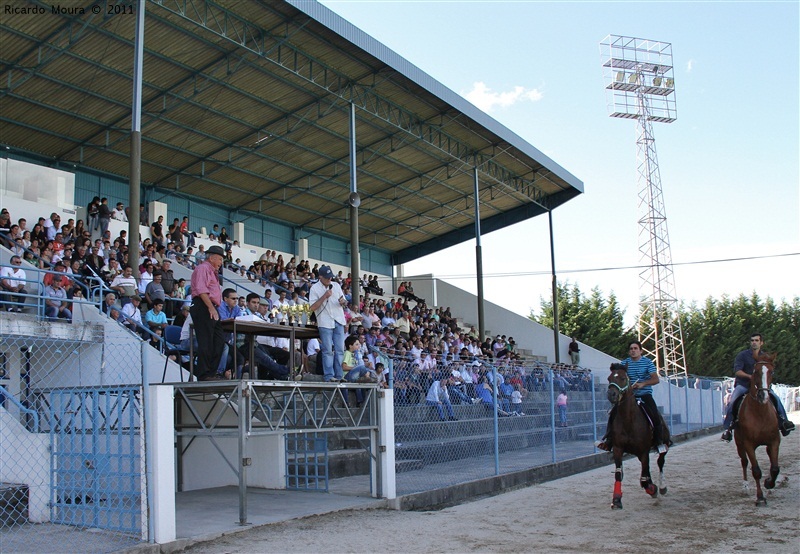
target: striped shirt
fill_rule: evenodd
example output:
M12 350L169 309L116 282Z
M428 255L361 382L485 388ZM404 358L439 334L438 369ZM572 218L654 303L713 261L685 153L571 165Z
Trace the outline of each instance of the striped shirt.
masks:
M653 373L657 373L657 369L650 359L643 357L636 361L632 361L631 358L627 358L620 363L627 365L627 371L630 381L631 386L638 381L640 382L647 381ZM639 389L634 390L635 396L640 397L646 395L652 395L653 391L652 386L649 385Z

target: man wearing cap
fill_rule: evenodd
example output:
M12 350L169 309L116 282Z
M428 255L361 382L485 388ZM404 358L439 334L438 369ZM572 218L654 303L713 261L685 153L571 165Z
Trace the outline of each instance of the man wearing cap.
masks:
M132 330L136 332L140 332L140 328L142 325L141 313L139 308L142 300L138 294L131 296L129 302L123 306L121 314L121 321Z
M191 280L192 304L190 311L198 343L198 380L219 380L216 369L219 365L225 345L224 334L219 319L218 307L221 303L221 289L218 277L218 272L222 265L225 253L221 247L213 245L206 252L206 259L196 267L192 274Z
M311 309L315 312L320 336L322 360L325 381L341 381L343 377L341 364L344 356L344 328L346 323L343 308L346 302L341 286L333 280L334 274L329 265L324 265L319 268L319 280L311 287L309 299Z

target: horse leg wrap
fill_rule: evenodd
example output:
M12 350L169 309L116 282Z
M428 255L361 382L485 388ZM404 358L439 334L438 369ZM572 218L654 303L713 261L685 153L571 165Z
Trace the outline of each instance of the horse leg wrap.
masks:
M619 480L615 482L613 493L613 497L616 498L621 498L622 496L622 484L621 480Z

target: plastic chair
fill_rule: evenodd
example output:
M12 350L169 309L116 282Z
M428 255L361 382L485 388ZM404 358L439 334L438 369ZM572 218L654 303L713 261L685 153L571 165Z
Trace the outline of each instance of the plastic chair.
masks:
M162 376L162 383L164 383L170 355L176 356L179 364L182 369L182 362L187 361L190 351L180 348L180 342L181 326L169 325L164 329L165 357L166 357L164 369ZM181 382L183 382L183 372L181 368L180 377Z

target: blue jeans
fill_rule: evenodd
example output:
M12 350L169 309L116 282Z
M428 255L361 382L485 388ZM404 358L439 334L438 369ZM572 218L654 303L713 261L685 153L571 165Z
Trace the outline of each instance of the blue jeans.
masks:
M441 403L428 400L426 400L426 404L430 406L435 406L437 410L440 420L446 420L445 415L442 405L446 406L448 414L450 418L455 418L452 406L449 400L445 400Z
M344 326L336 322L334 328L327 328L319 327L323 371L325 381L329 381L334 378L341 379L343 374L341 365L343 360L344 352Z
M60 310L59 308L51 306L45 306L45 315L51 320L55 321L61 318L67 319L68 321L72 321L72 312L68 309Z
M559 405L557 406L559 414L560 422L563 426L567 424L567 406L565 405Z
M357 382L361 377L370 373L376 374L375 372L367 368L365 365L361 364L348 371L346 375L345 373L344 379L349 382ZM357 402L360 404L364 401L363 389L356 389L355 393ZM375 375L376 379L378 377Z
M739 385L734 388L734 390L726 409L723 425L724 429L727 430L731 428L733 422L732 419L733 418L732 411L736 400L748 392L750 388ZM770 388L769 392L773 402L776 407L777 414L780 421L785 421L787 417L785 409L780 400Z
M371 372L374 373L374 371L370 370L365 365L361 364L348 371L348 372L344 377L344 379L349 382L356 382L360 378L365 375Z

